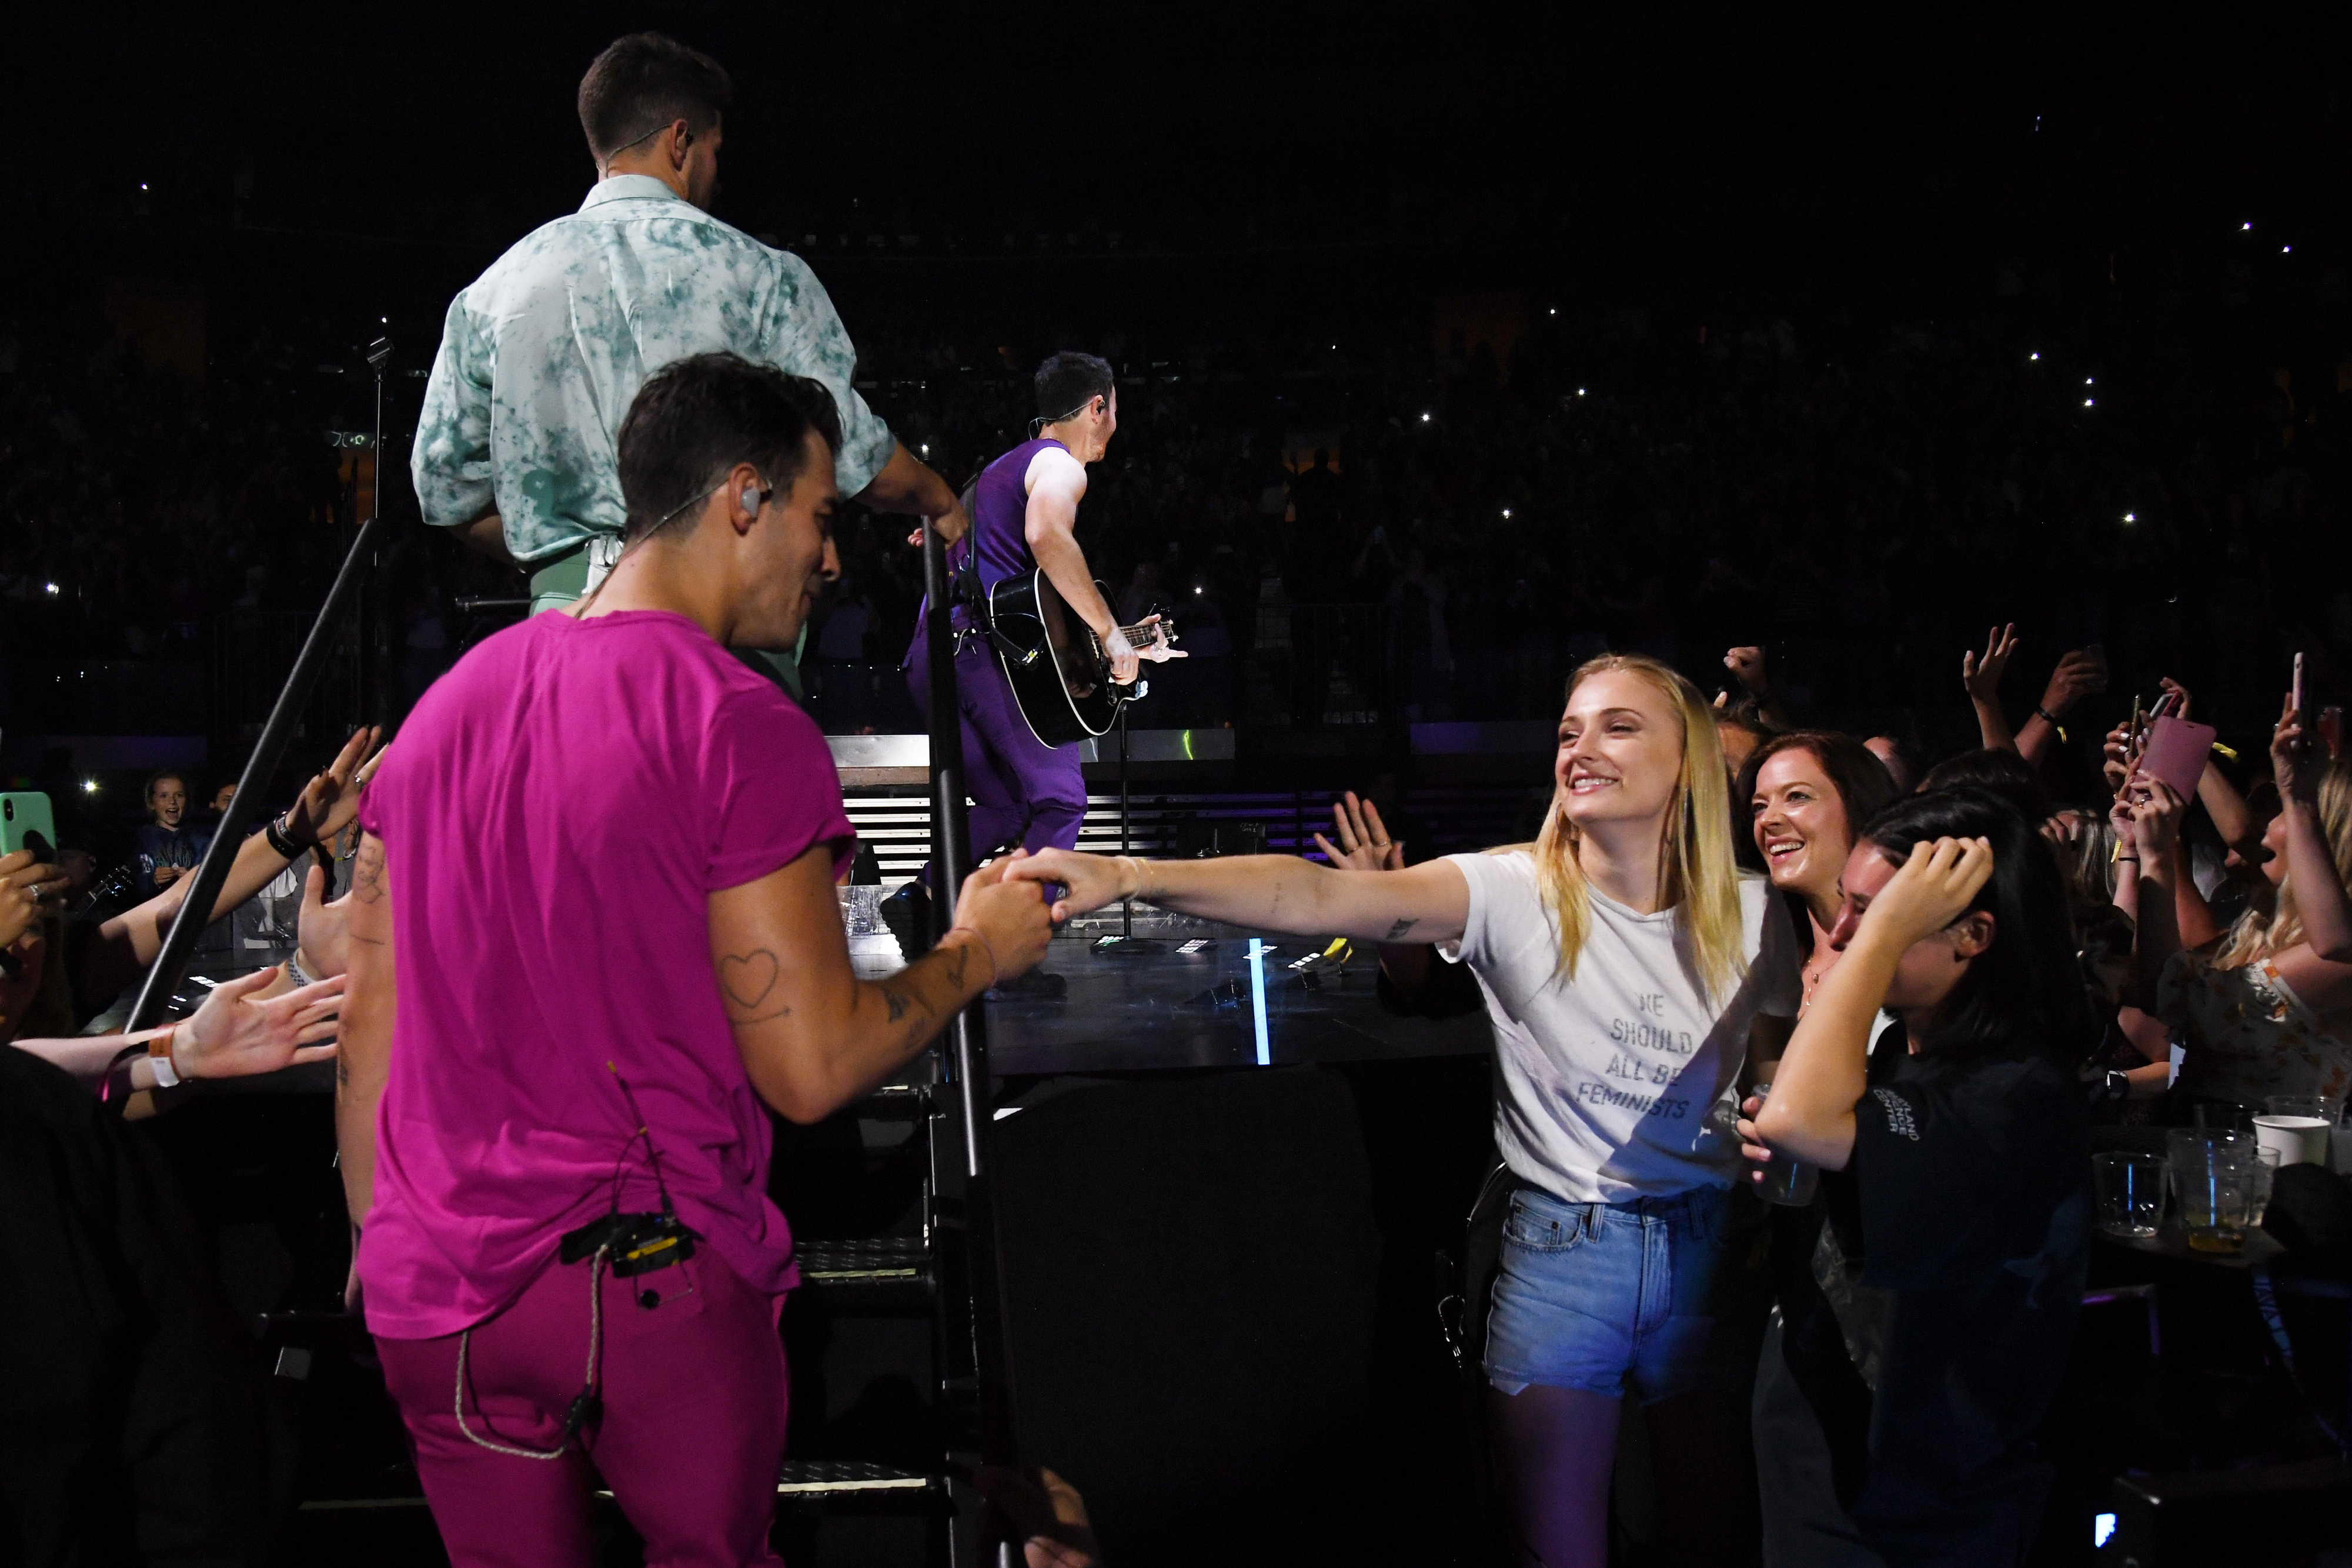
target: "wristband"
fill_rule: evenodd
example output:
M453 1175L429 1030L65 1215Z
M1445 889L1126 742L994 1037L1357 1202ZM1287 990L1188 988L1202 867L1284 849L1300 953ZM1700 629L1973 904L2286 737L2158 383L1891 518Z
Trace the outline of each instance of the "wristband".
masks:
M168 1027L147 1043L147 1055L151 1071L159 1089L175 1088L183 1080L173 1060L173 1051L178 1024Z
M297 859L305 852L305 846L295 843L283 829L278 817L271 817L265 821L264 833L272 850L289 861Z

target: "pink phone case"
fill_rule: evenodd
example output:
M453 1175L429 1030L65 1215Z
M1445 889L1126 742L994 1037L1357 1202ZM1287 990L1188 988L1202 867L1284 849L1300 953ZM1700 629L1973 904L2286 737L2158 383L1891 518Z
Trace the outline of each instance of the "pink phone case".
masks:
M2185 800L2192 799L2217 733L2215 727L2168 716L2156 720L2139 766L2141 773L2162 780Z

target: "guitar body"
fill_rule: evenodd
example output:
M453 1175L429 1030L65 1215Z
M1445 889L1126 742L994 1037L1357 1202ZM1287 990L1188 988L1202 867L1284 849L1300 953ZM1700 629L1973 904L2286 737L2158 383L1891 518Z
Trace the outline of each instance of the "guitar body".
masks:
M1056 747L1101 736L1112 728L1122 705L1135 694L1134 686L1118 686L1109 680L1108 662L1092 631L1066 605L1042 569L1003 580L989 591L989 614L998 636L1027 656L1026 662L1000 643L994 653L1026 723L1042 744ZM1096 586L1108 601L1108 590L1098 581Z

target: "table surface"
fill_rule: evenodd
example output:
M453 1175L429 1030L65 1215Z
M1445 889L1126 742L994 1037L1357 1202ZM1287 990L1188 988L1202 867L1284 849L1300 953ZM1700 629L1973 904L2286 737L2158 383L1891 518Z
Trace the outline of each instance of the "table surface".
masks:
M2168 1214L2157 1236L2149 1238L2123 1238L2100 1229L2095 1232L2102 1241L2128 1250L2223 1269L2244 1270L2259 1265L2267 1266L2286 1254L2286 1249L2260 1227L2248 1227L2243 1246L2237 1253L2203 1252L2191 1248L2177 1218Z

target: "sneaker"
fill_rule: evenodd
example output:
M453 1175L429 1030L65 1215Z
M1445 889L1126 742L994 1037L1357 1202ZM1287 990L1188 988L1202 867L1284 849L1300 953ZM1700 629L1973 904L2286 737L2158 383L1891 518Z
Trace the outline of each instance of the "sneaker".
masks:
M986 995L992 1000L1062 1000L1066 998L1066 986L1065 977L1040 969L1033 969L990 988Z
M896 939L905 961L910 964L932 947L932 908L929 894L919 882L910 881L878 904L877 912Z

